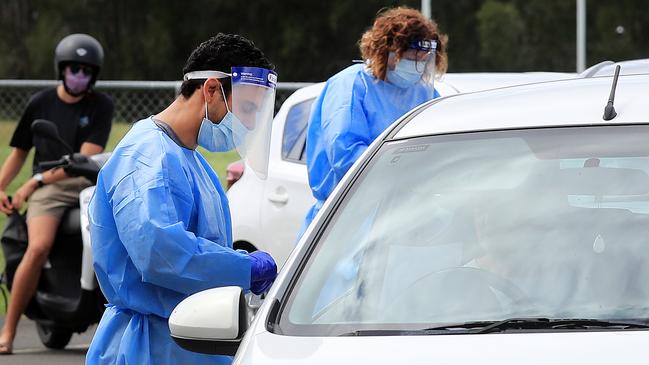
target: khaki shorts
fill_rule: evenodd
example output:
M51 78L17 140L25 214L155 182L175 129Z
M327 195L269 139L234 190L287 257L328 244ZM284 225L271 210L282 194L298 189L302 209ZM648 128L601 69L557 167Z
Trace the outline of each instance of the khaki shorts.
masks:
M75 177L59 181L53 184L49 184L37 189L30 197L27 213L27 220L36 216L45 215L54 216L60 220L68 207L79 207L79 192L93 184L85 177Z

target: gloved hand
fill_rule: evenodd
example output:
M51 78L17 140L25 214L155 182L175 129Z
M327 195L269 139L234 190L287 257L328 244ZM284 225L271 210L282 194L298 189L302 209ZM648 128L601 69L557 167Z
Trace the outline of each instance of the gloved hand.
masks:
M252 263L251 268L251 282L250 289L254 294L259 295L265 292L269 289L277 275L277 266L273 258L268 253L261 251L255 251L249 254Z

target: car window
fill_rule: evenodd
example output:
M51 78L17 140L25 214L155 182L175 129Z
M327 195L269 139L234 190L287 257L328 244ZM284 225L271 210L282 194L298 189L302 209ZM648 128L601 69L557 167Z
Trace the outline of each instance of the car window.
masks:
M384 144L355 182L322 233L288 296L279 318L281 333L322 336L337 335L364 329L417 329L468 321L495 321L513 317L622 319L649 318L649 240L649 126L601 126L485 132L415 138Z
M307 126L312 104L316 98L313 98L294 105L288 112L283 134L282 149L282 158L286 160L299 161L304 162L306 158L304 150L306 140Z

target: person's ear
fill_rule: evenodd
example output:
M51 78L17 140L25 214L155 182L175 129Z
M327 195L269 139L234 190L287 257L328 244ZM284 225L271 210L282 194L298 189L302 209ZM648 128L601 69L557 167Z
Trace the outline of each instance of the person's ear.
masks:
M398 61L398 57L396 54L396 52L389 52L386 58L386 69L390 70L394 70Z
M220 89L221 85L217 78L209 78L204 82L202 90L205 101L209 104L213 102L215 98L219 99L222 98L220 93Z

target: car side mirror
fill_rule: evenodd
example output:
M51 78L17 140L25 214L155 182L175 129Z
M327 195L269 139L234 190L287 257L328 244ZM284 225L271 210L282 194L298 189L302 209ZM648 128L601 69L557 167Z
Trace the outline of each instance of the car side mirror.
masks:
M222 287L207 290L191 295L176 306L169 318L169 325L171 336L178 345L189 351L207 354L232 356L236 353L242 338L250 323L249 313L243 291L240 287Z

